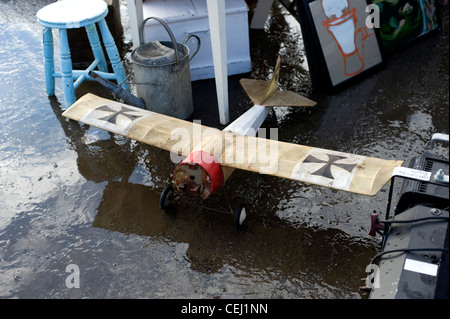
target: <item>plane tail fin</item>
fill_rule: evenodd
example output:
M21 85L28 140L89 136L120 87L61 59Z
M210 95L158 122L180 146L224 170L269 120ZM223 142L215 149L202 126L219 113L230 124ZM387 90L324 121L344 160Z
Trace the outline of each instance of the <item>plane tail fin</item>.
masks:
M291 91L281 91L278 86L280 67L280 56L278 56L274 73L270 81L249 79L241 79L240 83L253 103L258 105L274 107L277 106L288 106L311 107L316 105L317 103L301 95Z

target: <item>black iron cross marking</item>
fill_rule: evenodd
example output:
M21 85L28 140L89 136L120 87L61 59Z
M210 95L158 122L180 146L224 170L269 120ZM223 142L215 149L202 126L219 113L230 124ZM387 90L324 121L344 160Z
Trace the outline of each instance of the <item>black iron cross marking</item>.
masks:
M107 121L113 124L117 124L117 118L119 115L123 115L131 121L133 121L143 116L144 115L134 115L126 113L128 112L133 112L133 110L120 106L120 110L118 111L111 109L108 105L104 105L97 108L97 110L98 110L110 112L112 113L101 118L98 119L101 120Z
M319 169L311 174L312 175L316 175L326 177L324 178L334 179L334 178L331 172L331 166L336 166L341 168L349 172L350 173L354 168L357 164L345 164L335 163L341 159L345 159L346 157L334 155L326 154L328 157L328 161L321 160L311 155L308 156L304 161L304 163L321 163L325 164Z

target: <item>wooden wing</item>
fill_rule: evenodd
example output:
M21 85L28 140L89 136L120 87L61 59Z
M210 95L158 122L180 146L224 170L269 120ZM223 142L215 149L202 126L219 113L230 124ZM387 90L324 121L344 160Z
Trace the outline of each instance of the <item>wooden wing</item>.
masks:
M222 153L222 165L263 174L266 174L298 181L369 196L376 195L392 176L394 168L402 165L403 161L387 160L347 153L295 144L276 141L262 138L224 134L224 146ZM221 153L210 152L218 159ZM234 160L230 155L232 149Z
M192 146L195 142L192 138L205 130L209 131L203 136L207 134L214 135L220 135L222 131L194 123L142 109L107 99L88 93L79 99L69 108L65 111L62 115L68 118L120 135L169 151L175 151L181 156L188 156L192 150Z
M394 168L402 165L403 161L386 160L283 142L262 138L245 136L223 131L198 124L163 115L99 97L92 94L87 94L81 98L62 114L63 116L175 153L181 156L188 156L192 151L201 149L210 152L223 166L251 171L318 185L365 195L373 196L388 182L392 175Z

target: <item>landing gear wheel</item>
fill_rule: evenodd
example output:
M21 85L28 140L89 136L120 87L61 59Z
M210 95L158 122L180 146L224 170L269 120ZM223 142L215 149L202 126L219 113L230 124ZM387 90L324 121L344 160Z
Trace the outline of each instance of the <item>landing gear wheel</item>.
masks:
M239 229L242 225L246 218L246 207L244 203L242 203L237 207L236 212L234 218L234 223L236 228Z
M169 185L165 187L161 195L160 200L160 207L162 210L166 210L169 206L174 197L174 189L172 185Z

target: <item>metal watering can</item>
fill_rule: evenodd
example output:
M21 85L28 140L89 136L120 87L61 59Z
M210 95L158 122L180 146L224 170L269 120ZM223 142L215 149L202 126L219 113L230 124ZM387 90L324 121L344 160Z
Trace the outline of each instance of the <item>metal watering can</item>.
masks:
M182 119L186 119L190 118L193 112L193 105L189 62L193 58L200 48L200 39L195 35L188 35L185 39L183 43L177 43L175 38L172 32L168 26L163 20L156 17L149 17L144 20L141 25L139 30L140 46L133 50L131 57L133 63L133 67L137 96L145 102L145 108L152 111ZM145 23L151 19L156 20L164 26L172 41L156 41L144 44L143 31ZM191 37L196 37L198 45L194 53L190 56L189 48L186 44Z

